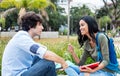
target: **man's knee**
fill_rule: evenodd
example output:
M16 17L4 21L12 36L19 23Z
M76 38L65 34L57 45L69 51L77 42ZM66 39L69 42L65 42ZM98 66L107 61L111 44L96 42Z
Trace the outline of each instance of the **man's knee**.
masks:
M55 68L55 63L53 61L45 60L45 64L47 64L47 66L51 68Z
M56 73L55 67L55 63L52 61L46 60L47 66L48 66L47 69L48 70L46 74L46 76L57 76Z

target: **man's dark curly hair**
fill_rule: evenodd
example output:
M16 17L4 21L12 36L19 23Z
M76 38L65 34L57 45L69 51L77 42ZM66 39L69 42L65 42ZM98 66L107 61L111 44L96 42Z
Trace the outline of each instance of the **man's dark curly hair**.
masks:
M34 12L28 12L20 19L22 20L21 24L22 28L22 30L27 31L31 30L29 29L31 28L35 28L37 24L37 22L43 23L42 22L42 20L39 15Z

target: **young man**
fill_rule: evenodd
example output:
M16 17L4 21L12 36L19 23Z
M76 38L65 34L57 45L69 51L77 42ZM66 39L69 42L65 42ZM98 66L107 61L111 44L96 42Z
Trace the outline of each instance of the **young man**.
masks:
M40 44L35 42L32 38L36 36L36 35L40 35L43 29L44 29L42 25L42 21L40 17L36 14L33 12L27 12L22 18L22 22L21 27L22 25L22 31L17 32L17 34L10 40L5 49L4 52L2 60L2 76L56 76L55 67L54 62L60 63L62 65L63 69L67 68L68 66L64 60L64 59L52 52L47 49L48 48Z

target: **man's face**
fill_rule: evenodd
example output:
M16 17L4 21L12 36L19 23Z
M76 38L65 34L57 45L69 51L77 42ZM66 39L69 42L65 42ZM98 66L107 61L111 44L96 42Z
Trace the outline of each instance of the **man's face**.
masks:
M41 33L44 28L42 25L42 23L38 22L37 23L36 27L32 29L33 35L34 36L42 34Z

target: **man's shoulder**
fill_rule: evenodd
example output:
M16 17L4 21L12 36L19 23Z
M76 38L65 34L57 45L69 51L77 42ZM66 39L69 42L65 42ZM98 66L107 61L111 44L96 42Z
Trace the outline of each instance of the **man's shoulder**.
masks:
M24 31L19 31L15 34L18 35L28 35L28 32Z
M18 31L14 36L13 38L22 38L29 37L31 36L27 33L29 32L23 31Z

